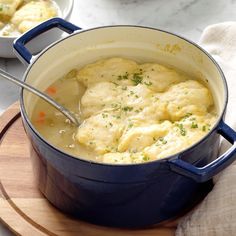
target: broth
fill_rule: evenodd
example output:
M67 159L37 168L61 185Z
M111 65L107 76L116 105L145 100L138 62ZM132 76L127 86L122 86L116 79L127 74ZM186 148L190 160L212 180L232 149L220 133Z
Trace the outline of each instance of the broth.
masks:
M32 115L32 123L42 136L46 138L49 142L63 150L71 155L85 157L91 159L95 158L93 154L89 149L84 146L79 144L75 139L77 128L62 114L42 99L39 99L37 103L34 111ZM64 106L69 110L75 113L78 118L80 115L80 99L85 91L85 87L81 84L74 78L69 78L66 76L53 83L46 91L46 93L56 100L59 103Z

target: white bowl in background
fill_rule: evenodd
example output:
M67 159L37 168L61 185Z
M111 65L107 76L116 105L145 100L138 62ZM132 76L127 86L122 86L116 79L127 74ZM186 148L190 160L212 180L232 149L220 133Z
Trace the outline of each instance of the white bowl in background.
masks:
M57 40L60 39L63 32L58 30L50 30L50 32L45 33L39 36L28 44L26 45L29 50L33 53L39 52L40 51L48 45ZM3 58L16 58L16 56L13 52L13 44L14 40L19 36L0 36L0 57ZM73 7L74 0L54 0L57 4L59 8L61 15L58 16L62 18L68 20L71 14Z

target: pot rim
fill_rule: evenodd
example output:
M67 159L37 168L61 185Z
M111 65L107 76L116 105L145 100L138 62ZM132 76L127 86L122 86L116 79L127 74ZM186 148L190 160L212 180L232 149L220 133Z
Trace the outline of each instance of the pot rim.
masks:
M32 131L42 141L51 148L67 157L77 161L81 161L88 164L92 164L100 166L115 167L117 168L137 166L150 165L173 159L183 153L195 147L206 140L218 127L221 120L222 120L225 113L228 101L228 88L225 76L221 68L214 58L204 49L199 45L191 40L184 37L178 34L164 30L152 27L132 25L106 25L108 26L103 26L82 30L78 30L64 38L61 39L51 44L41 51L38 55L34 57L33 61L28 66L25 72L23 77L23 81L26 81L26 79L30 70L40 57L49 50L56 45L69 38L82 33L90 31L97 30L105 28L118 28L122 27L133 28L140 28L146 30L153 30L162 32L178 38L192 45L204 53L208 58L215 66L220 74L222 80L224 85L225 100L222 111L220 113L216 122L209 132L202 138L197 142L185 149L179 152L169 156L163 158L148 162L141 163L121 164L101 163L91 160L82 159L82 158L78 156L74 156L58 148L52 144L47 141L36 129L31 122L26 112L25 107L23 96L24 89L22 87L20 94L20 105L21 113L24 118Z

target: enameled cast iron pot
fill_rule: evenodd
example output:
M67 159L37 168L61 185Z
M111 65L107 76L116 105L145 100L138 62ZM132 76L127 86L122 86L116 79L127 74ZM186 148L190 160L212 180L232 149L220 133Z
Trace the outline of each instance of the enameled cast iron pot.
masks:
M20 59L29 64L28 68L24 76L24 81L44 91L52 83L73 68L86 65L99 59L117 56L134 59L139 62L148 62L153 61L173 66L193 75L201 78L207 82L213 94L219 115L217 122L211 131L197 143L177 154L164 159L143 164L117 165L95 163L74 157L60 150L49 143L40 135L32 124L30 118L37 98L26 91L22 91L20 100L22 117L25 129L31 141L32 147L32 157L33 167L40 190L51 203L63 211L77 216L82 219L98 224L122 227L142 227L163 221L175 217L194 204L200 194L210 187L211 178L234 161L236 157L236 132L224 123L223 119L227 102L227 87L225 78L220 68L211 56L196 44L177 35L157 29L135 26L112 26L89 29L83 31L78 27L59 18L54 18L34 28L15 41L14 49ZM55 43L44 50L38 56L32 56L25 46L27 42L44 32L57 26L71 35ZM218 157L218 150L220 134L233 145L226 153Z

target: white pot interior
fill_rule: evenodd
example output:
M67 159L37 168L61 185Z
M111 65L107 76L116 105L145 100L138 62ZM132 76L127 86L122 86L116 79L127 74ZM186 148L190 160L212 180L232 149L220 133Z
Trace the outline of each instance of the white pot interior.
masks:
M225 106L227 91L220 70L207 54L191 43L177 36L164 32L153 29L131 26L117 26L113 27L107 27L94 29L86 31L78 32L43 51L26 73L26 82L43 91L51 84L58 79L74 68L78 68L102 58L117 57L123 57L133 59L139 62L156 62L177 68L187 73L193 77L198 78L205 82L212 91L219 116L221 114ZM35 96L28 92L24 92L24 102L27 114L30 117L35 104L37 100Z

